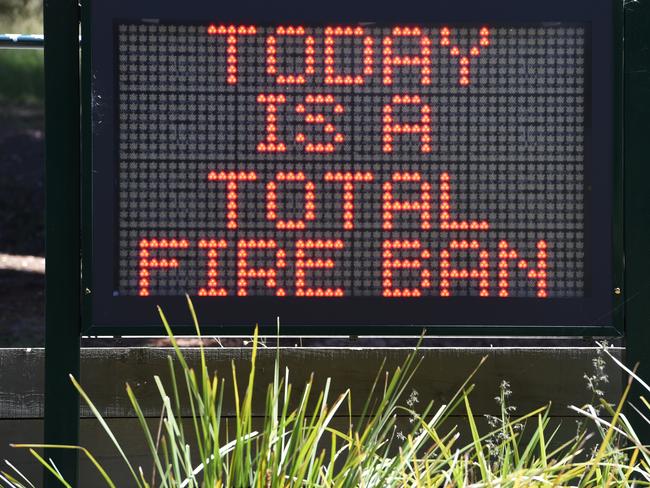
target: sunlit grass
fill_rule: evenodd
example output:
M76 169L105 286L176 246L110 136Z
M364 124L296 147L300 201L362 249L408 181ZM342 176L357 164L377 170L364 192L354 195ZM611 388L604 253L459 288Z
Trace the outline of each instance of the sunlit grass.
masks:
M258 337L255 331L249 371L243 375L232 365L231 371L210 372L204 349L201 345L199 369L190 368L161 310L160 314L175 352L169 359L169 380L154 378L160 397L162 414L159 426L152 430L130 385L125 389L138 419L150 453L153 472L145 473L142 467L134 465L96 407L74 377L72 381L118 451L136 487L354 487L457 487L578 486L582 487L643 486L650 484L650 451L639 441L622 409L629 395L631 380L616 406L603 401L599 406L570 407L585 417L582 429L568 442L557 441L558 427L550 428L550 405L543 405L527 414L515 415L515 409L507 404L508 384L503 382L499 396L500 416L490 419L491 431L481 433L471 406L472 380L481 363L445 404L427 403L417 410L419 399L408 386L421 360L416 348L394 372L379 371L359 417L352 416L353 388L333 397L330 379L317 391L313 377L303 385L291 385L290 371L280 367L280 348L276 353L273 381L266 386L263 423L254 425L253 394L256 378ZM0 475L0 485L25 488L32 485L12 466ZM116 486L110 475L92 455L90 447L61 446L66 449L79 449L94 465L107 486ZM40 445L22 445L65 486L69 486L52 463L39 454ZM472 438L470 443L462 444L459 428L450 418L451 413L463 413ZM233 393L236 416L229 426L222 415L226 389ZM401 432L396 424L398 416L410 416L409 432ZM180 412L191 411L189 432ZM198 336L200 332L192 304L188 301ZM602 353L617 361L605 348Z

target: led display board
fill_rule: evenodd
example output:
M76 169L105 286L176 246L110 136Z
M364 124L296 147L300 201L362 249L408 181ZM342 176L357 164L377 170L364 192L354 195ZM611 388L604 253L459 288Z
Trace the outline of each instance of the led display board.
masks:
M183 295L191 295L206 326L270 325L278 315L286 326L336 333L354 329L374 334L425 326L441 327L612 326L612 216L615 157L613 142L614 50L613 7L609 1L546 2L536 6L503 0L487 4L476 0L454 2L303 5L297 2L234 2L230 5L162 2L95 2L91 8L90 73L92 124L89 170L92 230L85 247L92 278L88 292L89 326L144 328L158 324L154 305L159 305L179 321L185 320Z

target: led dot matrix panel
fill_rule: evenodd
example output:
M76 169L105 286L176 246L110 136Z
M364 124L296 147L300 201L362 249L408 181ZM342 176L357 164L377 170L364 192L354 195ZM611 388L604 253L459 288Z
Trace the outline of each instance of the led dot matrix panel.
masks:
M112 101L95 107L93 198L95 202L93 257L94 280L103 296L94 297L97 324L149 325L155 303L178 311L185 293L193 297L209 326L271 322L277 314L291 325L366 325L609 325L611 297L611 120L597 120L611 112L611 78L593 76L611 64L611 59L593 56L605 36L610 5L584 3L582 16L564 15L550 3L547 13L521 12L513 18L496 15L463 18L461 9L431 9L414 18L377 9L377 16L349 12L342 18L268 12L246 15L199 8L185 19L168 15L163 5L132 13L123 5L107 16L93 12L95 30L109 34L108 38L93 42L93 64L99 74L95 93Z

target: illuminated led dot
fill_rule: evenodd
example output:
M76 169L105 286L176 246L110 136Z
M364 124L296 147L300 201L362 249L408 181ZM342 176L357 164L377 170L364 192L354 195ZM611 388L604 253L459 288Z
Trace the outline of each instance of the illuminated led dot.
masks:
M421 290L418 288L394 288L392 269L420 269L423 263L418 259L390 259L392 256L390 249L419 249L421 245L420 241L416 240L411 241L407 240L397 241L384 240L382 245L384 249L383 255L383 270L382 274L383 278L382 285L384 289L382 294L387 297L417 297L421 296ZM423 269L420 275L420 288L427 288L431 286L429 278L430 274L429 270ZM427 259L431 256L427 250L420 252L419 257L423 259Z
M470 60L468 56L461 56L461 49L456 45L451 45L450 37L451 33L450 29L447 27L443 27L440 32L440 45L443 47L450 47L449 53L453 57L459 57L459 84L462 86L466 86L470 84L469 69ZM469 48L469 56L476 57L480 55L481 51L479 47L486 47L490 45L489 37L490 33L488 27L482 27L479 32L480 37L479 42L479 46L474 45Z
M430 139L431 128L430 121L430 117L426 114L430 113L430 107L424 105L419 108L422 114L419 123L411 124L406 123L402 124L392 123L393 119L390 115L384 115L383 120L383 135L382 139L384 143L382 147L383 152L393 152L393 133L399 134L406 133L406 134L413 133L420 134L421 147L421 151L425 153L431 152ZM411 97L407 94L402 96L398 95L394 95L392 99L392 104L388 104L383 107L383 112L386 114L392 113L393 109L392 105L400 104L421 104L421 98L416 95Z
M336 265L332 259L313 258L301 259L305 257L305 252L301 249L334 249L338 250L343 249L344 245L342 240L325 240L319 239L315 240L309 239L305 241L301 240L296 241L296 246L299 250L295 253L297 258L295 262L296 270L295 278L296 296L317 297L338 297L343 296L343 290L339 288L335 289L329 288L319 288L315 289L306 286L305 277L306 276L305 269L311 269L324 268L331 269Z
M393 66L408 66L413 65L421 67L421 77L420 81L422 85L428 85L432 83L428 72L423 71L431 64L429 44L427 37L421 37L421 32L419 28L402 27L397 26L392 29L392 37L403 37L415 36L420 37L419 42L421 48L419 56L393 56L393 51L392 47L394 43L391 37L385 37L382 42L383 65L382 72L384 85L393 85Z
M238 257L242 258L237 261L238 290L236 295L241 296L247 296L250 279L262 279L266 287L275 289L276 296L285 296L284 290L278 287L276 278L277 274L277 269L285 267L286 263L281 261L278 257L283 250L279 249L276 253L276 268L250 268L248 260L249 254L244 250L261 249L274 249L278 246L275 240L254 239L244 240L238 240Z
M440 268L444 270L440 274L443 279L440 281L439 290L440 296L445 297L451 296L451 283L449 279L455 280L464 279L478 279L479 297L489 297L489 272L487 269L489 266L488 258L489 254L487 250L481 248L479 242L475 240L452 240L447 247L450 249L455 249L464 250L471 249L475 251L479 250L479 269L474 268L470 269L461 269L451 268L451 264L448 260L450 253L446 248L440 254L441 259L439 263Z
M266 216L269 221L276 221L276 228L282 230L302 230L306 227L304 221L284 220L279 219L276 211L277 207L277 194L274 190L278 187L276 182L285 181L305 181L305 176L303 172L278 172L275 177L275 182L267 182L266 205L267 212ZM315 197L314 191L315 187L313 181L306 181L304 187L304 207L305 211L303 215L303 220L315 220L316 216L314 203Z
M174 258L147 259L150 255L149 248L156 248L167 249L171 248L176 249L180 247L185 248L189 246L189 241L183 239L179 241L175 239L170 240L166 239L159 240L155 239L148 240L143 238L139 242L140 251L139 251L138 272L138 276L142 278L139 282L139 296L150 296L150 282L149 277L151 276L150 269L158 269L179 268L179 260ZM173 247L171 243L177 244Z
M275 82L282 85L287 84L296 84L300 85L306 83L306 79L305 75L312 75L315 71L314 67L315 61L313 56L314 52L313 46L315 43L313 36L305 36L305 55L304 59L305 67L302 74L277 74L277 59L275 55L267 56L266 61L266 72L268 75L275 76ZM275 47L277 44L277 36L301 36L305 35L305 29L301 26L286 26L288 27L278 26L275 35L269 35L266 40L267 46L267 54L269 50L276 54Z
M265 127L265 132L266 136L264 141L259 142L256 147L258 152L286 152L286 145L281 142L277 143L278 139L277 134L277 125L275 124L277 108L278 104L282 104L286 102L286 97L282 94L259 94L256 102L266 104L266 117L267 123Z
M227 48L226 67L226 73L228 73L226 80L228 84L236 84L238 80L237 75L237 51L238 35L252 35L256 33L256 28L253 26L246 26L242 25L238 26L231 25L227 27L223 25L217 26L213 24L210 24L207 29L208 35L226 35Z
M325 84L336 85L361 85L365 83L364 75L371 75L373 72L373 52L372 47L373 41L372 37L368 36L363 39L364 46L362 71L364 76L361 75L335 75L335 71L333 67L335 63L334 56L335 53L334 48L335 41L334 36L347 36L362 37L364 32L362 26L354 29L350 28L342 29L337 28L332 31L326 28L325 32L326 36L324 42L327 47L324 49L324 63L326 67L325 71L326 75L324 79Z
M440 230L477 230L484 231L489 229L489 223L486 221L452 221L450 213L448 211L450 208L449 202L451 199L450 189L451 191L450 181L450 177L448 173L442 172L439 178L439 187L440 191L439 198L439 205L440 211L439 216Z

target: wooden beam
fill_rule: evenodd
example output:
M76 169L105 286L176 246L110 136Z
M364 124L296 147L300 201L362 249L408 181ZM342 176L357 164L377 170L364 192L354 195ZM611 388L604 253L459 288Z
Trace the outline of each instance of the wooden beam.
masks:
M495 414L498 408L494 400L501 379L509 380L513 392L512 401L521 411L531 410L552 401L552 415L571 416L567 404L578 405L593 401L583 376L591 371L597 348L555 348L427 348L417 352L423 360L412 384L422 402L432 400L440 404L448 400L485 355L489 357L474 379L476 388L472 395L472 405L476 415ZM167 348L85 348L81 354L81 383L104 416L114 418L134 416L123 387L127 382L132 386L147 416L158 417L160 410L160 399L153 382L154 375L159 375L166 384L169 378L166 358L174 352ZM392 372L404 359L411 349L356 349L284 348L280 350L282 368L288 367L294 390L302 387L313 371L317 388L324 384L327 377L332 377L332 395L351 387L354 413L359 412L369 393L371 385L382 362L386 358L385 370ZM0 354L0 419L39 418L43 415L43 367L44 355L42 349L1 349ZM226 379L225 416L234 416L230 367L233 361L240 376L240 389L246 385L251 349L231 348L208 348L206 352L210 369ZM276 351L272 348L259 350L257 378L253 408L255 415L263 415L266 386L272 379ZM608 362L607 367L610 383L603 387L609 400L615 401L621 393L621 373L616 366ZM185 348L184 353L192 365L198 366L199 351L195 348ZM82 417L90 417L88 408L82 408ZM612 352L621 358L622 349L615 348Z

